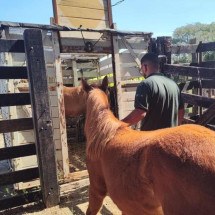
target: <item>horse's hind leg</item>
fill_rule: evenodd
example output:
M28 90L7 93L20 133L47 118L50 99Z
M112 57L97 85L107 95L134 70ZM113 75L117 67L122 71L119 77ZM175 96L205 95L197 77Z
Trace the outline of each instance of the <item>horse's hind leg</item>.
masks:
M95 189L91 186L90 185L89 192L89 205L87 210L86 215L96 215L101 207L102 205L103 200L106 195L106 190L101 190L99 191Z

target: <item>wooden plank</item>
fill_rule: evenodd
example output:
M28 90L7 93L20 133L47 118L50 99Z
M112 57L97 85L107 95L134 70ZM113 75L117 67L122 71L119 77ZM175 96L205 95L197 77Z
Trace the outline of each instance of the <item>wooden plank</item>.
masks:
M57 205L59 202L59 191L57 175L57 171L55 153L55 148L53 136L53 129L50 110L49 101L48 87L46 74L46 70L41 30L35 29L27 29L24 33L25 48L27 61L28 74L30 85L31 99L33 114L36 142L38 160L40 176L43 199L43 201L46 207L51 207Z
M147 51L148 47L148 42L146 42L144 41L144 37L140 38L142 37L132 37L128 39L126 39L126 40L130 47L134 50L138 50L142 52L145 51ZM126 47L124 42L123 39L119 39L119 49L125 49Z
M206 43L200 43L197 48L196 52L200 53L200 52L215 51L215 42L210 42Z
M37 24L27 23L9 22L4 22L0 21L0 27L15 27L30 28L48 30L69 31L73 32L76 31L80 33L80 29L78 28L68 28L64 26L51 25ZM111 34L116 36L117 35L138 36L151 36L152 34L152 32L148 32L132 31L120 31L112 29L97 29L83 28L82 31L86 32L90 32L107 33L111 33Z
M111 38L112 54L112 65L113 77L115 89L114 94L115 94L116 102L115 111L114 109L115 116L116 116L120 119L122 119L122 115L123 113L122 109L123 105L122 98L122 84L120 66L120 61L119 48L118 44L119 38L118 36L113 36L112 34Z
M171 54L177 54L192 53L196 53L196 52L198 45L199 44L189 44L185 45L172 45L171 50Z
M135 87L135 88L140 84L138 83L127 83L123 85L122 84L122 88L131 88Z
M37 167L36 167L34 168L33 168L22 170L11 172L3 174L0 174L0 186L8 185L20 182L29 181L33 179L35 179L39 177L39 171Z
M60 181L60 184L63 185L63 184L72 182L81 180L89 177L88 171L87 170L84 170L80 171L69 173L67 175L64 179Z
M23 53L25 51L24 48L24 41L22 40L12 40L0 39L0 52L8 52L19 53Z
M188 84L186 89L186 91L193 89L198 89L200 86L200 82L198 81L191 81L188 83L188 82L184 83L180 83L180 89L183 89L186 83L187 84ZM215 87L215 81L213 80L201 80L201 87L204 89L214 89Z
M85 53L86 55L86 51L84 50L84 46L61 46L61 53ZM95 46L92 53L99 53L110 54L111 52L111 48L109 47L101 47Z
M26 144L24 145L16 146L4 148L0 148L0 160L3 160L15 158L26 156L35 155L36 153L36 151L35 144Z
M0 200L0 210L10 209L11 208L15 207L20 206L34 202L38 202L41 198L41 191L30 191L32 192L27 192L24 194L22 194L7 198L3 199Z
M28 93L8 93L10 94L6 93L8 94L0 94L0 107L9 106L14 106L27 105L31 104L30 98L30 94Z
M215 61L203 61L205 62L197 63L191 63L190 66L201 67L211 68L215 68Z
M123 92L122 97L123 102L134 102L135 98L136 91L131 91L133 92Z
M187 118L184 118L183 120L183 124L195 124L195 121L191 119Z
M137 64L139 70L141 68L141 64L140 59L139 59L137 54L135 53L134 53L133 49L124 37L121 37L121 39L124 44L126 49L128 49L128 51L129 51L131 56L132 56L133 61Z
M214 89L215 87L215 81L213 80L201 80L201 82L202 88L207 89ZM196 83L199 81L195 81Z
M109 54L107 57L103 58L99 61L99 67L101 68L105 66L109 66L112 67L112 59Z
M56 89L57 94L58 110L59 118L58 116L57 120L59 127L59 142L61 153L61 158L62 162L58 162L58 173L62 176L59 176L59 180L61 177L65 177L69 172L69 164L68 160L69 160L67 140L66 122L65 115L64 99L63 90L63 82L61 64L61 60L59 60L60 52L59 40L59 36L58 32L53 32L52 35L53 41L52 39L53 47L53 52L55 60L55 69L54 73L56 74L56 82L58 83L58 87ZM52 113L53 115L53 110Z
M214 131L215 131L215 125L208 124L204 126L206 127Z
M69 195L67 194L71 195L71 193L79 190L85 187L88 187L90 183L89 182L89 178L87 178L77 181L64 184L60 185L60 194L61 196L65 195Z
M79 18L97 20L101 20L105 21L108 20L107 13L105 10L89 8L85 7L84 8L78 7L74 7L61 5L60 7L59 5L58 16L59 16L58 19L61 17L72 18Z
M120 55L120 63L122 64L126 63L130 63L134 62L134 60L131 55L128 51L123 51L125 52L121 52ZM139 60L141 60L141 59L145 53L144 52L140 52L140 50L133 50L134 54L135 53Z
M82 179L90 177L89 176L88 171L87 170L83 170L81 171L70 173L69 173L67 178L65 178L73 181L83 180Z
M211 122L211 119L212 121L215 117L215 102L196 120L196 123L202 125L206 125L206 124Z
M72 64L73 76L73 86L75 86L75 87L79 85L78 77L78 73L77 64L75 60L72 60Z
M185 66L177 65L173 65L165 64L164 67L164 73L167 74L179 75L186 76L209 79L215 79L215 69L207 68L197 67Z
M214 51L215 49L215 42L210 42L206 43L195 44L179 45L173 45L171 48L171 52L172 54L176 54L193 53L197 53L209 51Z
M63 0L65 1L59 0L55 0L58 6L59 5L65 5L73 7L82 7L86 8L103 9L107 9L107 0L98 1L94 1L78 0Z
M182 93L182 97L185 103L187 103L192 105L196 105L201 107L208 108L215 102L215 99L214 98L210 98L197 95L188 94L186 93Z
M0 66L0 79L25 79L29 78L27 76L27 68L25 67L18 67L4 66Z
M89 19L72 17L59 17L59 24L62 25L71 27L75 28L79 28L80 26L80 25L85 29L89 28L92 29L104 29L108 28L109 24L108 20L99 20ZM82 37L80 32L77 33L80 35L80 39ZM85 36L85 33L84 34Z
M17 131L29 130L33 129L33 122L32 118L20 118L22 119L5 120L0 121L0 133L14 132Z

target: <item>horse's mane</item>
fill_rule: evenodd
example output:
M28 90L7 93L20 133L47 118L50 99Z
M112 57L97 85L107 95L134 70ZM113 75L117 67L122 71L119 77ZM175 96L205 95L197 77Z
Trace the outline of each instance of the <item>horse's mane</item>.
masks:
M87 140L87 154L91 159L95 159L99 158L104 149L107 144L115 135L117 131L117 129L124 125L124 123L115 118L111 111L109 109L109 105L107 97L104 92L98 89L92 89L94 90L90 91L88 96L87 103L87 110L86 117L85 132Z

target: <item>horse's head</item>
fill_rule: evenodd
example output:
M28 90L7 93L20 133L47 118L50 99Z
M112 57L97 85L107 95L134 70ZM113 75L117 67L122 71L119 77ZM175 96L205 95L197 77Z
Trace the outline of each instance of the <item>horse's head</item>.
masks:
M88 84L86 80L82 79L81 84L81 86L77 87L64 87L63 89L65 108L65 115L68 116L79 116L85 113L86 111L86 102L88 94L92 89L100 89L106 93L107 95L108 91L108 79L106 75L102 82L102 84L98 85L93 84L93 85Z
M97 85L95 84L89 85L86 80L82 79L82 87L85 92L88 93L92 90L96 88L100 89L101 90L107 94L108 94L108 78L109 77L105 76L102 81L102 84L101 85Z
M105 76L102 81L102 84L100 85L90 85L86 82L88 81L82 80L82 87L85 92L86 92L88 98L88 95L93 94L97 94L95 95L101 97L104 102L105 100L105 102L109 107L109 97L108 84L108 80L107 76Z

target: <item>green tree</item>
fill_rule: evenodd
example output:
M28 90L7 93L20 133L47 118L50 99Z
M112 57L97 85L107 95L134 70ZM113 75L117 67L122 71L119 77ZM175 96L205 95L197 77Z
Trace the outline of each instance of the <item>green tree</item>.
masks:
M201 42L199 41L206 42L214 42L215 40L215 22L213 22L210 24L204 24L197 22L199 23L190 24L176 28L173 33L173 41L172 39L173 44L177 44L179 45L184 44L188 44L190 40L195 38L197 43ZM203 53L203 57L204 61L213 60L215 60L215 52L213 51L209 52ZM186 63L189 61L186 55L183 55L179 60L180 63ZM173 61L177 62L177 58Z
M189 24L175 29L173 33L173 42L174 44L181 43L189 43L189 40L195 38L197 39L197 42L203 41L204 42L210 42L215 41L215 22L210 23L212 24L203 24L201 23Z

